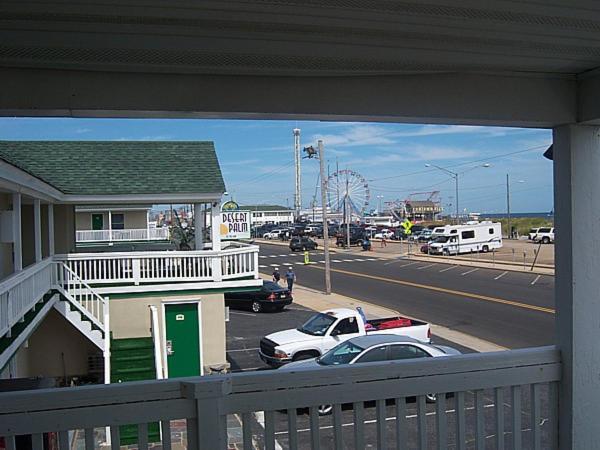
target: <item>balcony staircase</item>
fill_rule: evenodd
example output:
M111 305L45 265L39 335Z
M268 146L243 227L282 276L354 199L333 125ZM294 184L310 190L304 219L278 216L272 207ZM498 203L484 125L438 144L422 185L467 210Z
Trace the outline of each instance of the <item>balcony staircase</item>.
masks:
M71 269L65 263L56 263L57 271L56 289L60 295L59 301L55 303L54 308L88 339L104 352L108 350L108 324L109 318L108 301L97 293Z
M18 282L13 282L0 293L0 312L11 319L5 327L0 330L0 370L3 370L22 344L30 337L52 308L56 310L88 339L102 351L106 360L110 352L110 340L105 339L109 329L109 316L108 301L97 293L63 262L51 262L40 265L39 271L34 267L23 275L19 274ZM19 309L15 312L13 305L19 305Z

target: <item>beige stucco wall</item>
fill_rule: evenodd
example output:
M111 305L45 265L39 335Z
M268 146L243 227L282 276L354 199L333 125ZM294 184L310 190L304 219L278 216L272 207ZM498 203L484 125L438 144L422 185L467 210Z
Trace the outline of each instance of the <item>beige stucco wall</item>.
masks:
M143 211L116 211L112 214L124 214L124 225L125 229L146 229L147 225L147 213L144 209ZM109 221L108 212L100 212L96 213L86 212L78 212L75 214L76 218L76 230L92 230L92 214L103 214L103 229L109 229Z
M33 204L23 204L21 210L22 256L22 260L23 268L35 263L35 247L34 243L35 239L34 234L34 225Z
M75 213L73 205L54 205L55 252L58 254L70 253L75 251Z
M182 301L199 300L201 312L201 347L204 369L204 373L209 373L208 367L216 365L226 364L226 344L225 311L223 294L173 295L110 299L110 316L111 330L115 339L139 337L150 337L151 318L149 305L156 306L159 314L159 324L161 336L164 336L164 327L162 315L162 303Z
M12 247L12 243L0 243L0 280L6 277L13 272ZM0 193L0 211L5 211L11 209L12 199L12 195L8 193Z
M88 374L88 356L101 354L100 350L86 338L55 310L51 309L47 315L25 344L17 351L14 357L16 371L12 377L62 377L79 376ZM8 378L8 366L3 372L1 376Z

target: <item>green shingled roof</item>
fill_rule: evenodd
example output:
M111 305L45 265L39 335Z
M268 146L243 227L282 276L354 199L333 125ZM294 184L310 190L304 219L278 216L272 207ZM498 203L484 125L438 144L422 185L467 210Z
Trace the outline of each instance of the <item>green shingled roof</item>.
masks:
M51 185L65 194L78 195L118 195L137 194L224 193L225 187L213 142L207 141L188 142L178 141L163 142L131 141L0 141L0 159L25 171Z

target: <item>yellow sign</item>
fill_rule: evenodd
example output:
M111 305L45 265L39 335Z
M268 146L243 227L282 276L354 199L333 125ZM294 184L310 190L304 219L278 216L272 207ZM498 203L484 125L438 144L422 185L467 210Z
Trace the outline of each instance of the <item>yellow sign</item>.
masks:
M410 235L411 233L411 229L413 225L413 224L410 220L406 219L401 223L401 225L404 229L404 233L407 235Z

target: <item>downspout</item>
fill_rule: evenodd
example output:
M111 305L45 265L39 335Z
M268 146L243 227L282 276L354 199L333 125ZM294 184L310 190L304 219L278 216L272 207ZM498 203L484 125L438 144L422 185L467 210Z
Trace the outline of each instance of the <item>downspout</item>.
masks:
M153 341L154 347L155 368L156 372L156 379L163 379L164 377L161 345L160 332L157 307L153 305L149 305L150 310L151 314L151 333Z

